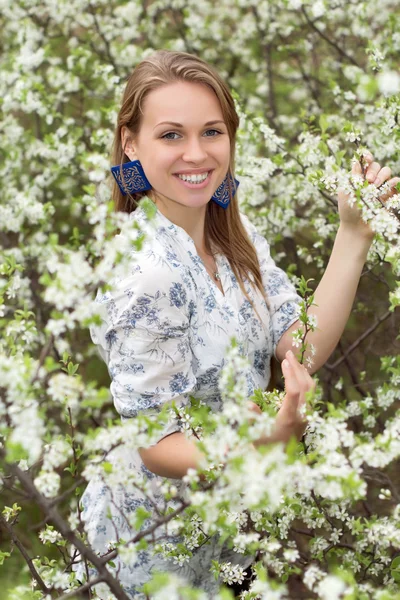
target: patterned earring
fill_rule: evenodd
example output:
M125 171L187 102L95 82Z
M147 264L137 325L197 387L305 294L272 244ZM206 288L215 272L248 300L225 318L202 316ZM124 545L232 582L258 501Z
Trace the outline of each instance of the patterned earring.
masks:
M212 200L225 209L227 208L230 202L230 198L229 189L231 186L232 192L232 197L234 196L238 187L240 182L236 179L234 179L230 173L228 173L221 185L217 189L211 198Z
M135 160L130 162L122 164L122 170L120 165L111 167L111 171L123 195L132 194L146 191L151 189L152 187L145 174L142 166L139 160Z

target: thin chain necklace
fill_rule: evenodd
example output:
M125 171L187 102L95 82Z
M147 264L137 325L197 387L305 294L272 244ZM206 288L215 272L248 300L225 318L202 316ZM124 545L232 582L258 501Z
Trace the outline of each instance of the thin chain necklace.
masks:
M213 257L215 265L216 270L211 272L212 276L213 277L215 281L221 280L221 277L219 273L217 265L213 254ZM207 271L210 273L210 271L207 267L205 263L204 264L205 266Z

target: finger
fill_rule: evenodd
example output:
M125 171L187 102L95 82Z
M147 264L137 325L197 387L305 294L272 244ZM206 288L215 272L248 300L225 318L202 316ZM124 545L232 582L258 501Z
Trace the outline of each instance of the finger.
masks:
M306 397L306 393L310 391L315 388L315 383L307 370L303 365L299 363L294 355L291 351L288 351L286 355L290 365L292 366L295 371L300 391L298 403L298 409L305 403Z
M297 408L301 389L295 372L288 359L284 359L281 366L285 382L285 396L281 407L280 412L286 416L289 421L294 421L297 415Z
M281 426L286 433L290 432L290 437L294 434L299 441L305 432L306 421L300 412L304 403L304 391L302 391L298 381L297 374L288 359L284 359L282 363L282 371L285 377L286 389L286 393L280 410L277 417L277 424ZM300 400L303 395L303 401Z
M380 164L376 162L372 162L368 168L366 174L366 180L371 183L373 183L374 182L377 175L381 169L381 168Z
M301 365L291 350L286 353L286 358L288 359L290 364L294 370L299 384L302 389L308 386L308 380L306 377L308 373L304 365Z
M400 193L396 190L396 185L400 183L400 179L399 177L395 177L386 182L385 189L389 186L389 191L386 191L388 192L381 195L380 196L381 201L385 201L390 198L390 197Z
M262 414L262 412L259 406L253 402L252 401L248 401L247 405L249 410L258 414Z
M390 168L388 167L383 167L379 172L376 178L375 179L374 184L377 188L378 187L391 177L392 173Z
M285 387L285 391L290 394L297 394L300 392L300 388L297 376L293 367L290 363L288 358L285 358L281 365L284 378Z
M366 152L362 154L362 160L364 167L364 171L370 165L373 160L373 155L368 151L366 151ZM362 164L358 161L354 161L352 167L352 174L357 174L361 175L363 171L361 165Z

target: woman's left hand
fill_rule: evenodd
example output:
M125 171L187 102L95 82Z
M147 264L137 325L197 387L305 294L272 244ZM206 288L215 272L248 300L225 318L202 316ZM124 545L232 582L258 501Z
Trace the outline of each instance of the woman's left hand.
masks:
M341 224L351 229L353 233L372 239L374 235L374 233L369 224L365 223L362 219L360 210L356 204L350 206L348 202L348 195L341 189L338 190L338 205ZM388 166L381 167L381 165L373 160L373 155L368 151L364 156L366 180L378 188L387 180L391 189L389 193L380 196L380 199L384 202L394 195L398 193L395 186L400 182L400 177L395 177L391 178L391 170ZM358 174L362 176L362 170L360 162L356 161L352 168L352 175Z

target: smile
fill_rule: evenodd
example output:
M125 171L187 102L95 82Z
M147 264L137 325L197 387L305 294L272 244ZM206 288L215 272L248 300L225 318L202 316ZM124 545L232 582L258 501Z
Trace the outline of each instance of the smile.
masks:
M188 175L175 174L174 176L181 181L181 182L185 187L194 188L199 188L201 189L207 186L210 180L212 171L208 171L207 173L198 174L196 175L192 175L188 174Z

